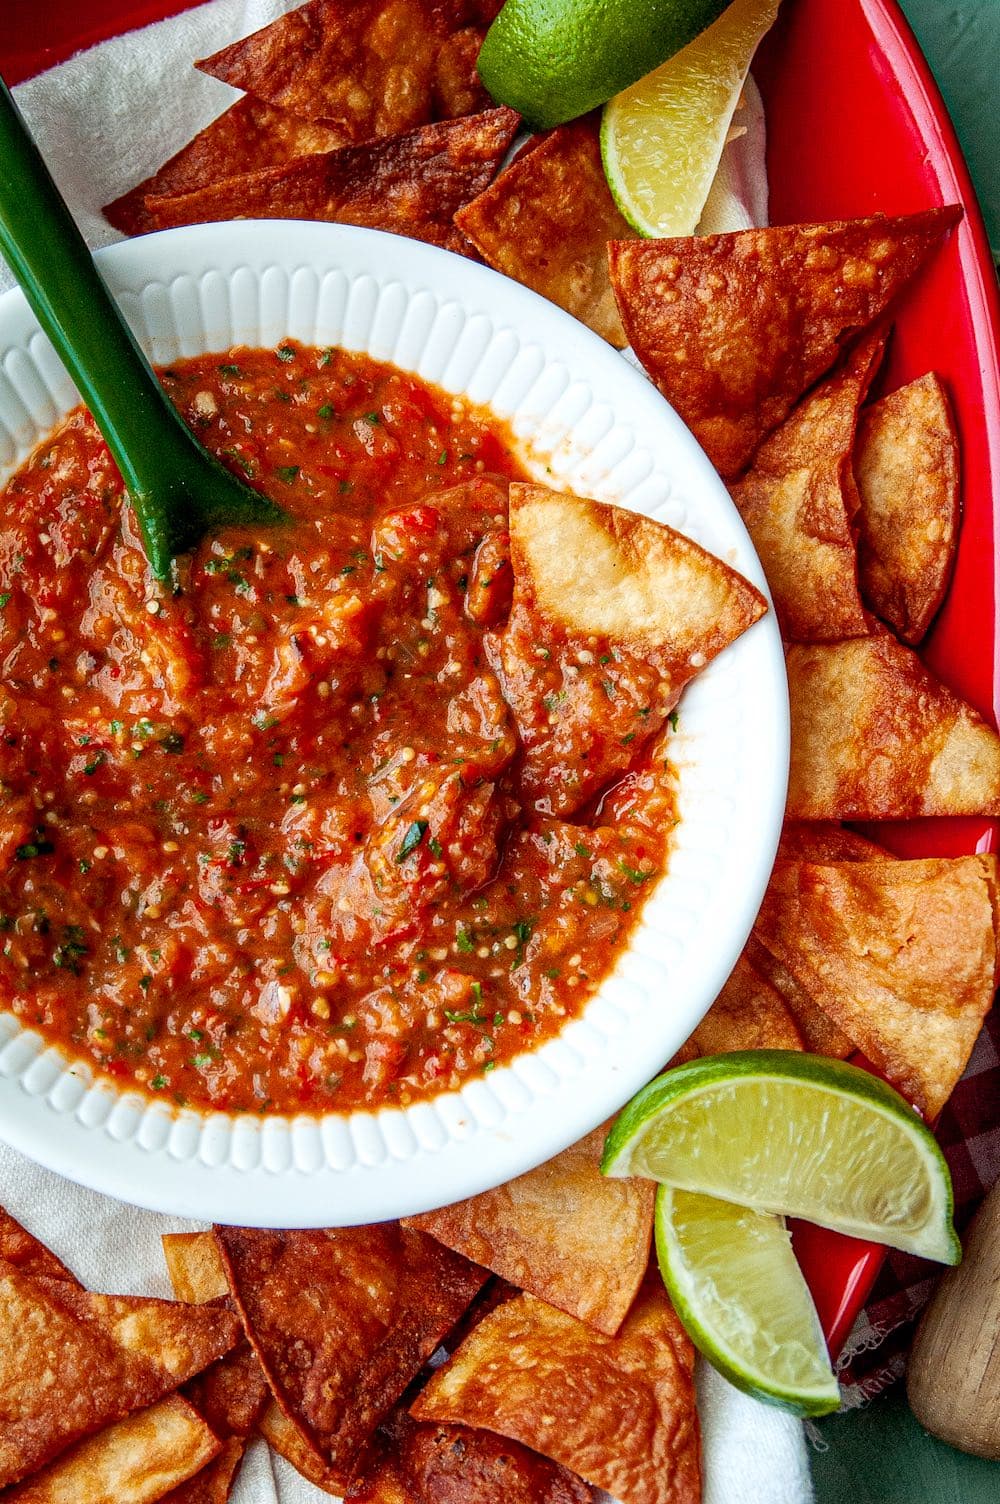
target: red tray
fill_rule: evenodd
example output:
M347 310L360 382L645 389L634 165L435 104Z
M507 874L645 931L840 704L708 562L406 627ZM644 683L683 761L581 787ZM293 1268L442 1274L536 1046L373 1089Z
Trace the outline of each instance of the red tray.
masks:
M994 720L1000 707L1000 633L997 629L1000 509L1000 304L988 241L962 154L936 85L895 0L786 0L781 17L754 68L767 104L772 221L779 223L909 211L948 202L964 204L966 217L903 304L880 383L888 390L933 368L947 381L961 435L964 517L954 583L926 649L927 660L950 685ZM94 0L85 8L76 0L6 0L7 23L0 38L0 70L10 84L21 80L99 40L191 7L182 0ZM801 1224L794 1238L832 1351L838 1352L882 1262L882 1250ZM875 835L902 855L949 855L996 848L999 826L987 820L937 820L878 829Z

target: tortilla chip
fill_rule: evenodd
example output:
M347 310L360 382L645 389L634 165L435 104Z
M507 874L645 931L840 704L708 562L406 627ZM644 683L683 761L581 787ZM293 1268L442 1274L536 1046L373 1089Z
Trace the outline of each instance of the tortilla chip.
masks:
M239 1468L245 1451L246 1443L243 1439L231 1438L222 1444L222 1448L218 1455L189 1479L163 1497L161 1504L227 1504Z
M875 613L892 625L904 641L914 645L923 638L946 593L957 549L959 521L959 475L957 435L948 397L939 378L931 373L878 401L862 414L855 465L860 500L858 549L862 594Z
M668 1301L656 1271L652 1271L617 1337L601 1334L530 1295L522 1295L498 1308L477 1327L449 1362L436 1371L410 1410L416 1418L489 1428L545 1455L626 1504L691 1504L700 1499L699 1438L692 1377L694 1352Z
M74 1447L56 1462L4 1495L5 1504L98 1504L149 1504L163 1499L167 1492L201 1470L220 1450L220 1444L204 1421L179 1396L171 1396L153 1407L132 1415ZM197 1496L188 1496L192 1504Z
M357 1471L377 1426L485 1282L487 1273L419 1232L386 1224L358 1228L280 1232L221 1227L214 1229L235 1302L277 1402L346 1486ZM302 1353L311 1353L311 1362L303 1369Z
M792 820L901 819L925 815L1000 814L1000 737L973 709L933 677L914 652L887 634L834 644L792 645L786 655L791 711L791 759L787 813Z
M4 1208L0 1206L0 1259L17 1268L24 1274L55 1279L63 1279L78 1283L64 1264L42 1243L31 1235Z
M333 126L312 122L248 96L239 100L178 151L158 171L103 208L104 215L112 225L127 235L142 234L156 228L145 208L146 197L185 194L210 184L350 144L345 132Z
M762 439L784 419L800 396L833 365L843 346L859 330L874 324L931 251L961 216L960 206L949 206L906 216L756 229L706 237L613 242L610 247L611 277L626 333L638 357L661 391L696 435L724 479L736 477L749 463Z
M745 955L741 955L721 992L689 1040L692 1049L686 1058L748 1050L763 1049L804 1050L803 1040L792 1012L772 984L754 968Z
M198 1304L228 1296L229 1287L224 1268L215 1240L210 1231L197 1233L163 1234L161 1240L170 1280L178 1299L189 1304Z
M792 975L752 933L745 949L745 954L757 973L766 979L782 999L794 1019L808 1052L839 1059L848 1059L856 1050L854 1042L824 1012Z
M981 855L951 858L817 864L797 861L778 861L755 927L758 937L863 1052L926 1117L935 1118L959 1080L993 998L996 961L995 908L997 857Z
M314 0L196 64L199 69L267 102L305 118L335 124L353 142L409 130L435 119L435 84L440 82L435 64L449 36L478 18L462 0L354 0L348 4L330 0ZM490 102L481 86L475 92L472 108L483 108Z
M198 1373L233 1348L240 1336L239 1323L233 1312L223 1309L199 1310L174 1302L143 1297L101 1295L63 1281L37 1280L38 1287L55 1298L79 1320L97 1325L122 1352L144 1359L176 1386Z
M661 727L687 682L764 613L767 605L758 591L728 566L664 524L623 509L525 484L510 484L510 523L514 594L510 615L502 630L487 636L487 649L500 677L522 739L521 787L525 795L543 814L565 814L579 807L630 763L638 747Z
M635 1180L613 1181L601 1175L599 1167L607 1127L601 1127L548 1162L495 1189L440 1210L404 1220L403 1225L418 1228L468 1258L600 1330L612 1335L619 1329L640 1285L648 1265L655 1189L651 1183Z
M277 1403L272 1402L266 1408L259 1424L260 1433L274 1450L282 1456L309 1481L322 1490L338 1497L344 1493L342 1472L331 1469L315 1445L279 1407Z
M399 1408L379 1432L377 1460L348 1491L344 1504L592 1504L592 1489L558 1464L489 1430L416 1421Z
M620 349L627 343L612 293L607 258L608 240L630 236L631 230L614 203L603 172L596 122L588 118L555 128L531 152L521 153L499 178L456 215L456 222L488 264L556 303Z
M423 126L407 134L321 153L175 195L149 195L145 200L149 226L156 229L208 221L278 217L354 224L401 234L468 255L469 243L453 223L453 214L491 182L518 126L518 115L503 107L456 121Z
M869 336L853 349L835 373L801 401L784 423L763 442L747 475L731 487L732 497L749 531L768 580L783 638L802 641L830 641L869 634L868 622L859 591L857 554L852 524L859 505L852 464L858 410L884 351L884 338Z
M868 861L888 858L889 854L883 847L854 831L833 822L787 822L783 828L778 850L778 856L788 859L796 858L821 863L840 861Z

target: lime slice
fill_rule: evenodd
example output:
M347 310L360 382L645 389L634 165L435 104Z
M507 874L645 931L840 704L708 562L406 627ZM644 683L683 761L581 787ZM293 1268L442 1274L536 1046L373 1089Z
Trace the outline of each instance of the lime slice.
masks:
M519 110L532 127L546 128L578 116L605 102L681 49L719 16L727 0L508 0L487 33L477 63L481 79L494 100Z
M931 1133L902 1098L881 1080L847 1063L801 1052L759 1050L703 1058L662 1074L636 1095L614 1123L606 1143L601 1169L613 1176L642 1176L758 1210L804 1218L824 1226L950 1264L958 1262L962 1252L951 1222L952 1194L948 1167Z
M656 1205L656 1246L661 1273L677 1313L696 1346L731 1383L758 1398L805 1415L820 1415L838 1408L839 1392L813 1301L798 1266L783 1219L712 1198L664 1186L658 1191Z
M693 234L699 223L756 47L775 19L780 0L734 0L724 14L675 56L606 104L601 125L601 147L606 177L619 209L635 230L646 236L683 236Z

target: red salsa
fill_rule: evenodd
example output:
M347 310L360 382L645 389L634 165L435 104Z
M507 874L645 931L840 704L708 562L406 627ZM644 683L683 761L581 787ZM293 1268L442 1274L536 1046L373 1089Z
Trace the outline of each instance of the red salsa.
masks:
M644 690L609 643L537 643L540 718L556 723L555 704L594 704L593 745L603 704L618 747L635 742L607 785L570 813L520 783L521 740L490 643L511 609L506 481L520 472L502 423L411 376L358 355L286 345L185 361L161 373L166 389L205 445L289 512L290 525L267 530L225 529L179 561L167 586L151 579L114 464L87 414L72 413L5 487L0 543L0 1004L96 1070L183 1106L254 1111L330 1110L404 1102L460 1085L558 1032L611 968L664 861L674 801L661 738L651 750L641 736ZM561 788L576 779L573 744L554 737Z

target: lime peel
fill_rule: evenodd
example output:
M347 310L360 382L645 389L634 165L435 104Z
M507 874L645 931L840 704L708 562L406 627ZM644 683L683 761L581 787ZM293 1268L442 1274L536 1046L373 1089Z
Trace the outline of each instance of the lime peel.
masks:
M606 1143L601 1170L613 1176L638 1175L761 1211L804 1218L829 1228L951 1264L961 1259L961 1248L952 1224L953 1198L947 1165L931 1132L900 1095L880 1079L845 1062L797 1052L761 1050L702 1058L660 1075L632 1099L614 1124Z
M712 1365L737 1387L755 1397L806 1417L827 1414L839 1406L839 1388L831 1367L815 1306L795 1258L783 1219L662 1185L656 1195L655 1232L658 1263L671 1301L691 1339Z

